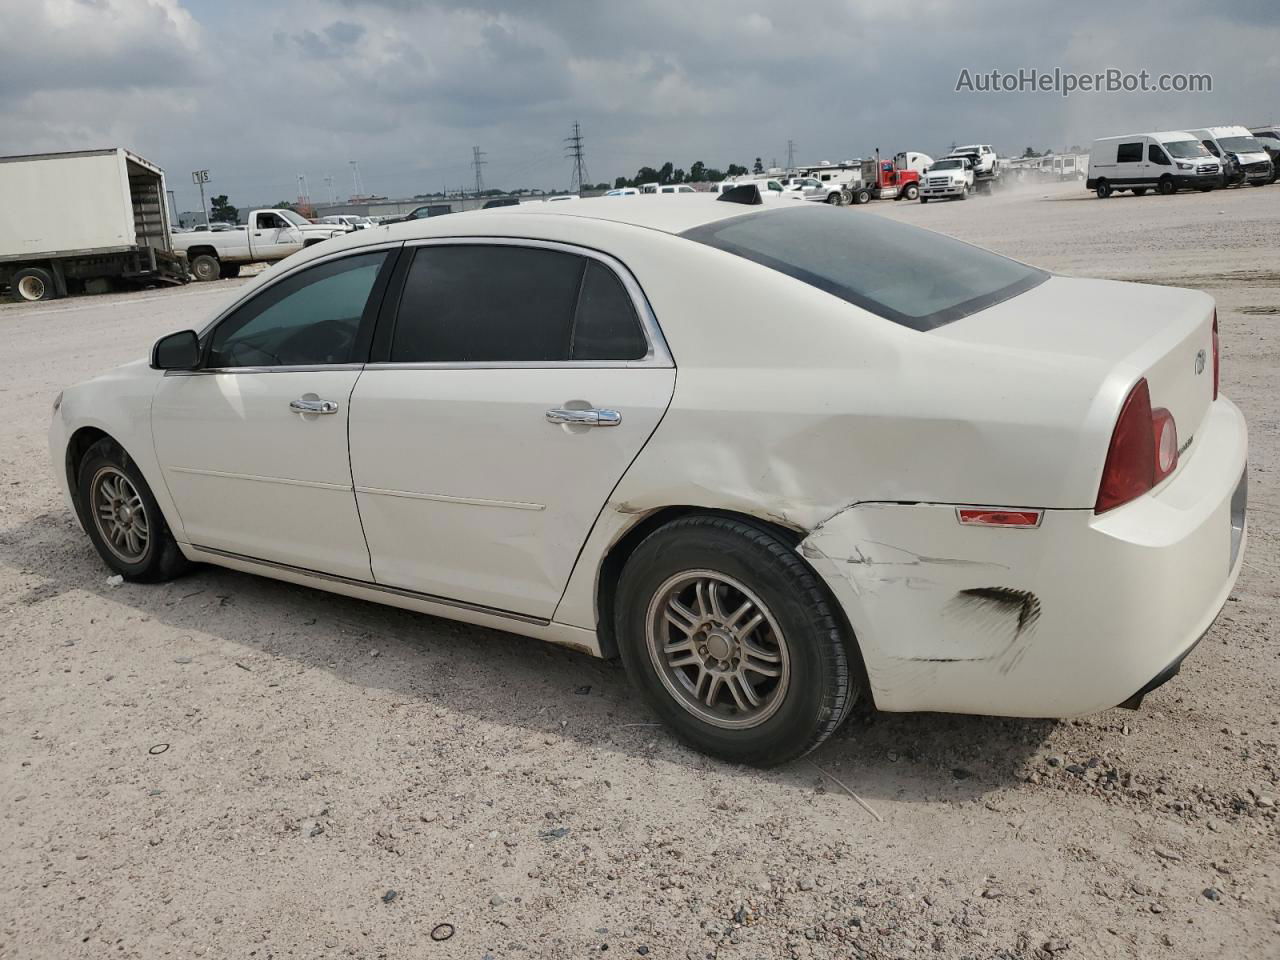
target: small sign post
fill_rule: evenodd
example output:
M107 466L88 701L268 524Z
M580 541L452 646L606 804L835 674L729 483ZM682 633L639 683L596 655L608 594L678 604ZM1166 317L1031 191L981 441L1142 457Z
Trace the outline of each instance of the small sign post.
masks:
M209 210L206 204L204 186L210 179L209 169L192 171L192 181L199 186L200 190L202 212L206 218L206 226L210 231L212 228Z

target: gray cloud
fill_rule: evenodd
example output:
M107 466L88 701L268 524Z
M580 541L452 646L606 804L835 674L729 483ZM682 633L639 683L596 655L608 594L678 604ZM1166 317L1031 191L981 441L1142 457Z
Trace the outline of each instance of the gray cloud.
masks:
M1091 0L924 0L900 6L821 0L790 7L758 0L634 0L626 4L554 0L290 0L274 4L227 0L46 0L27 35L0 34L0 117L10 152L122 143L163 164L181 192L193 167L213 169L216 188L242 203L293 196L299 172L307 175L314 198L351 190L349 160L358 159L367 187L394 195L468 183L471 145L488 151L490 184L562 186L569 175L562 142L573 119L582 120L592 178L603 180L669 159L686 169L697 158L713 165L785 157L787 138L797 140L800 160L839 159L880 148L937 151L956 141L990 141L1007 151L1068 145L1115 132L1270 118L1280 60L1280 8L1271 0L1169 0L1122 5ZM958 72L1019 69L1209 71L1215 84L1209 96L1148 95L956 94ZM24 0L0 0L0 14L32 9Z

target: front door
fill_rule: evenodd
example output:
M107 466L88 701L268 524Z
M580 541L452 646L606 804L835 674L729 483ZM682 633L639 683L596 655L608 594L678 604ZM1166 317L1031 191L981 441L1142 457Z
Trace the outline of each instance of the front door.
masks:
M550 244L452 241L415 247L391 338L378 346L352 397L350 436L355 488L377 582L443 598L545 619L552 615L588 533L617 483L658 424L670 400L676 371L635 282L615 261L579 249Z
M350 397L362 369L374 307L364 313L389 252L383 250L330 259L298 270L264 289L224 318L202 338L205 360L200 370L166 375L153 401L152 422L157 454L188 539L193 545L362 580L370 580L369 561L352 487L346 431Z
M256 215L250 230L251 247L255 256L264 259L281 259L303 248L302 232L274 211L259 211Z

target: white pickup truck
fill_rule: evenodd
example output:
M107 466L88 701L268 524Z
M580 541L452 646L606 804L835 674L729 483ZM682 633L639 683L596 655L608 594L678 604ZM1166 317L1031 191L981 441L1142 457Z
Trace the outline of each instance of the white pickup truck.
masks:
M172 248L187 255L190 272L196 280L207 281L238 276L241 265L259 262L275 262L316 243L350 232L352 228L346 225L313 224L290 209L258 209L251 212L246 224L230 230L176 234L172 236Z
M952 198L965 200L975 185L974 168L968 156L942 158L926 168L920 179L919 202L924 205L931 199Z

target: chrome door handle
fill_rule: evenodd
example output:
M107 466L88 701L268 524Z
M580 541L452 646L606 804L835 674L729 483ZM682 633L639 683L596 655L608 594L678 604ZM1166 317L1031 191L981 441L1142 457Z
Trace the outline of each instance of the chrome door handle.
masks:
M336 401L300 398L290 402L289 406L292 411L302 414L333 414L338 411L339 405Z
M621 413L615 410L600 408L577 409L559 408L553 408L546 411L545 417L547 421L553 423L597 427L610 427L620 425L622 418Z

